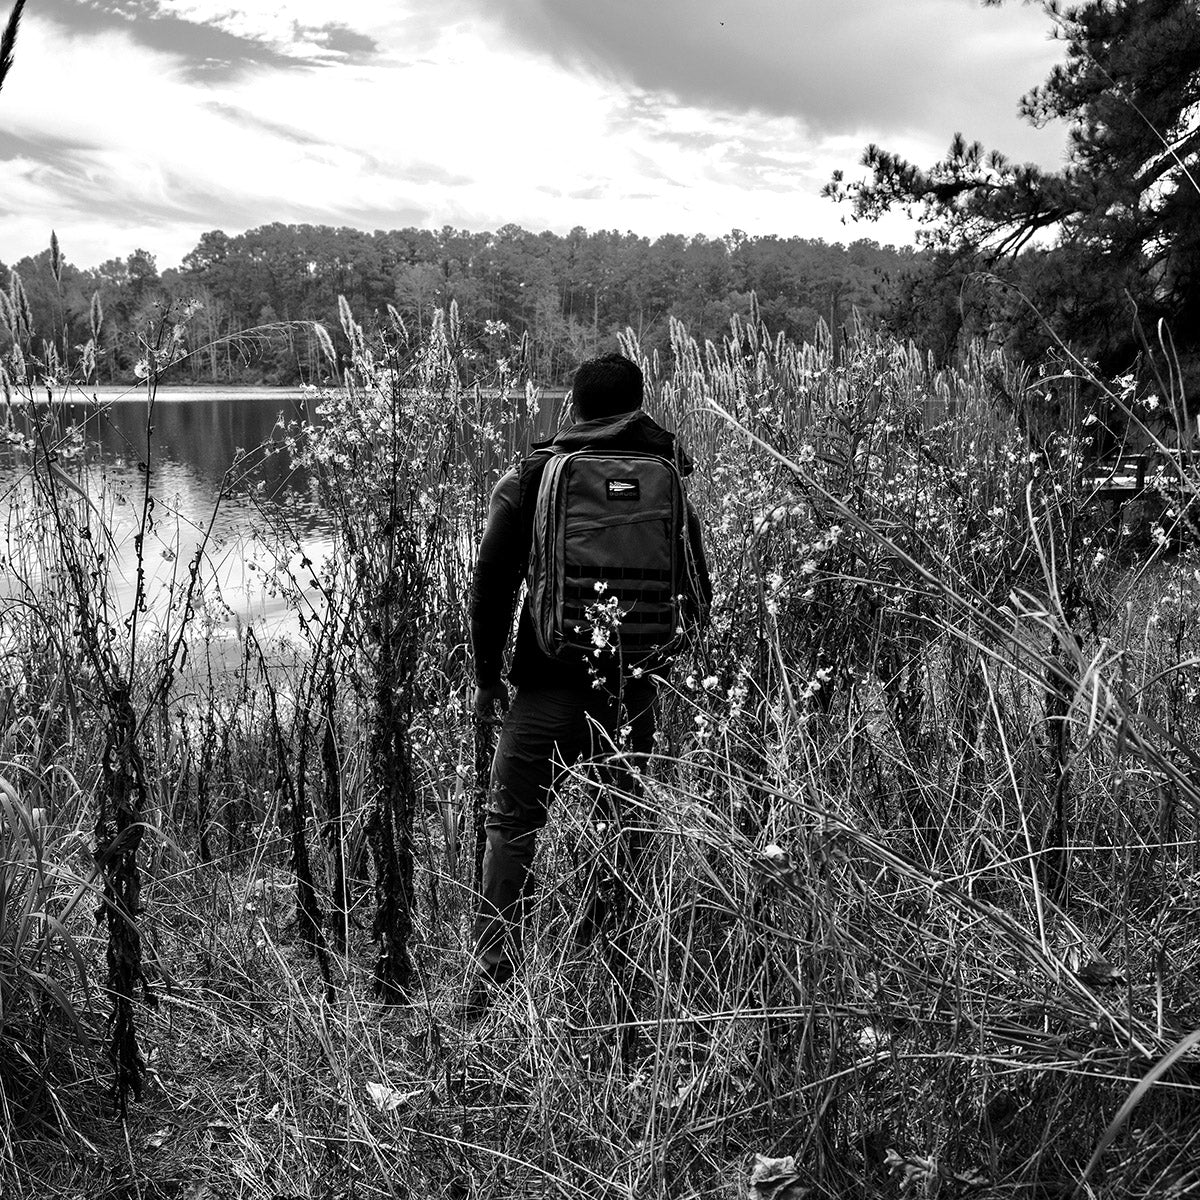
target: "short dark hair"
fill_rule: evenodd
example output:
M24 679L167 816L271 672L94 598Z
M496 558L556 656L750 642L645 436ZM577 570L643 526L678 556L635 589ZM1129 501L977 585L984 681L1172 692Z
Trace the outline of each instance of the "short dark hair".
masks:
M586 421L637 410L643 405L644 376L638 365L619 353L611 354L585 361L576 369L572 385L572 398L578 419Z

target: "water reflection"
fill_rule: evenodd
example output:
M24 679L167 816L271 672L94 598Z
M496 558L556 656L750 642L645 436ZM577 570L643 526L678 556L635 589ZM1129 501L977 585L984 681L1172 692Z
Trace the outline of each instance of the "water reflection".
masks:
M188 566L198 547L208 539L200 573L206 599L224 602L212 608L218 632L251 622L278 628L289 610L265 580L278 545L292 552L297 567L304 556L317 563L332 549L331 525L321 510L312 474L292 465L283 446L280 422L312 416L303 393L273 389L243 389L231 394L199 389L163 389L149 419L145 397L119 399L101 393L98 403L80 399L56 406L59 417L84 431L84 452L78 460L61 462L62 473L86 494L90 525L111 531L108 557L113 603L122 616L131 611L137 587L136 537L144 503L146 463L149 467L150 525L141 556L149 614L164 616L170 596L186 587ZM27 458L16 445L0 446L0 543L11 567L0 576L0 594L11 594L44 560L28 556L32 487ZM36 415L18 406L0 414L12 433L30 436L33 416L44 421L46 410L42 405ZM230 471L241 452L252 452L235 474ZM65 481L60 481L65 499L80 499Z

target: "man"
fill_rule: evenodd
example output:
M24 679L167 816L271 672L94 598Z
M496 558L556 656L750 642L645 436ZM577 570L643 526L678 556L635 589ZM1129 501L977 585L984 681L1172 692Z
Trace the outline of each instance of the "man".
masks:
M497 987L512 975L520 944L524 903L529 892L536 833L546 822L548 804L566 766L599 750L596 728L613 737L620 723L630 726L628 748L634 755L651 752L655 733L656 687L647 673L623 673L615 655L586 663L550 658L539 646L528 601L522 607L509 678L517 688L510 707L502 670L515 601L528 567L535 499L546 456L536 455L502 477L492 493L487 524L479 550L471 594L471 633L476 675L475 712L480 719L492 720L497 709L506 714L494 758L490 781L481 903L474 931L476 971L463 1008L467 1018L482 1014ZM612 354L582 363L574 376L571 397L575 423L554 438L555 449L651 453L677 463L684 473L691 465L676 452L674 437L642 410L643 379L640 367L620 354ZM711 596L697 516L689 503L686 509L691 565L701 618L707 611Z

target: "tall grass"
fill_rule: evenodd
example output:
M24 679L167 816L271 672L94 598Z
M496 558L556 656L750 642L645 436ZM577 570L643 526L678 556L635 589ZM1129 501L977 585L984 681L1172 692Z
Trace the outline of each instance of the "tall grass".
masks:
M295 613L288 649L245 632L232 670L218 663L205 606L215 604L200 555L169 635L124 627L96 577L70 557L104 544L107 501L54 461L75 488L33 490L19 537L22 591L6 604L4 899L0 1081L14 1125L4 1159L15 1187L78 1191L111 1169L119 1145L97 1125L100 995L135 1024L149 1087L127 1110L120 1159L130 1189L204 1184L237 1195L663 1196L1186 1194L1194 1189L1196 799L1195 752L1200 573L1168 528L1186 520L1190 458L1161 487L1160 534L1141 541L1091 495L1088 418L1102 394L1064 362L1039 375L982 350L940 372L918 350L866 329L801 347L771 336L753 313L716 346L674 328L669 362L643 357L651 411L687 443L716 591L710 636L664 685L661 749L626 814L650 846L637 875L619 874L630 926L583 947L575 939L596 862L621 863L617 831L594 812L595 766L577 767L539 848L540 888L519 976L480 1025L464 1030L450 1015L468 969L483 736L470 722L466 595L490 486L547 414L518 366L489 392L460 383L472 340L453 308L415 340L395 317L370 338L344 306L337 343L319 331L331 376L315 420L286 430L292 460L312 469L338 536L328 561L304 561L284 510L261 510L280 547L273 579ZM105 964L82 897L94 893L143 947L140 972L161 996L154 1011ZM90 865L80 839L114 812L113 769L132 782L140 840L117 831ZM9 423L33 473L50 457L24 434L38 355L22 346ZM140 897L108 888L114 841L140 880ZM113 702L111 658L116 643L133 716ZM52 1116L58 1133L29 1134L31 1115ZM165 671L186 646L187 679ZM36 1090L36 1069L70 1061Z

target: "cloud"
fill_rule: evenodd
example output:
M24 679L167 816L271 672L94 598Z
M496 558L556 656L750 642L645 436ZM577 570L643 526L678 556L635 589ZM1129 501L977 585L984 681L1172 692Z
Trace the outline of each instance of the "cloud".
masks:
M373 38L334 21L310 27L293 21L286 37L271 37L257 32L238 32L238 14L227 12L207 16L171 5L170 0L40 0L37 16L52 21L72 36L81 37L118 33L144 48L176 58L185 77L200 82L221 82L255 69L294 70L349 61L365 61L379 49Z
M320 139L304 131L282 122L273 121L256 114L245 107L210 100L203 103L204 108L239 126L248 127L274 137L278 137L300 145L311 145L320 144Z
M37 10L38 16L54 22L74 37L86 37L119 32L146 49L168 54L181 61L185 74L192 78L220 79L254 67L286 68L303 65L266 42L231 33L215 24L200 23L174 15L162 7L158 0L112 0L82 3L77 0L43 0Z
M984 62L1032 62L1042 50L1042 32L1019 5L1002 9L1027 22L1004 27L970 0L885 0L895 25L917 20L918 31L888 30L873 15L883 0L739 0L737 15L717 14L717 0L660 0L635 9L631 0L609 0L602 21L575 0L483 0L339 0L281 0L232 10L227 0L40 0L23 28L15 72L6 83L0 153L5 209L0 258L40 250L53 226L76 262L96 262L147 245L164 265L179 261L205 229L239 230L280 220L391 229L407 224L494 229L511 222L533 229L622 228L645 234L750 232L907 241L912 227L900 218L875 226L844 228L839 210L817 194L835 167L851 169L869 139L923 162L942 153L954 128L986 135L976 118L992 116ZM761 22L757 44L706 47L710 20ZM804 46L784 37L797 12L819 28ZM1002 88L1008 97L1046 74L1036 63ZM944 39L929 35L930 13L947 19ZM979 95L963 80L975 71ZM1001 131L1020 128L1011 113Z
M343 24L331 22L318 27L302 27L297 23L294 27L298 37L312 41L326 50L346 60L361 60L371 57L379 51L378 43L372 37L354 30Z
M43 135L36 137L22 136L0 128L0 163L20 160L52 166L58 166L75 160L80 152L94 151L99 148L97 143L74 137Z
M607 0L455 0L517 44L568 67L703 108L791 117L803 122L814 135L867 131L881 135L944 125L944 144L956 129L995 142L1008 134L1017 151L1062 144L1060 134L1045 138L1019 127L1016 116L1020 94L1043 79L1060 54L1040 13L1014 6L983 10L975 0L746 0Z

